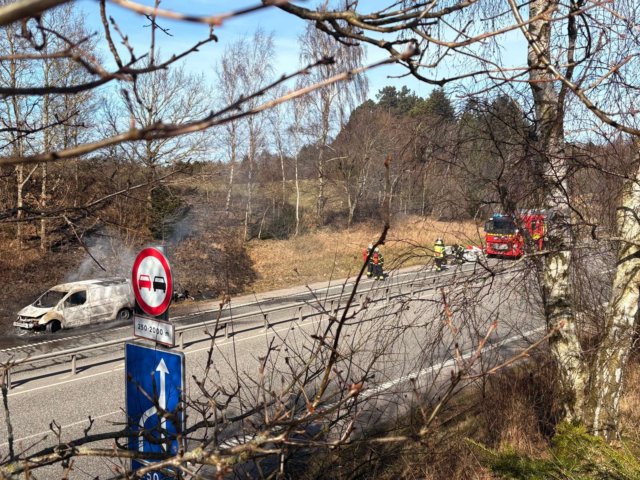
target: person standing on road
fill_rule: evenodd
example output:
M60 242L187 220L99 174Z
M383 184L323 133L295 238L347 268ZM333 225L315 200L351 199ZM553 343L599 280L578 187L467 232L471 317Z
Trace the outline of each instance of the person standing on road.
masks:
M384 258L378 247L376 247L373 254L373 278L376 280L384 280L384 274L383 270L384 262Z
M454 244L453 247L453 252L455 256L456 262L461 266L464 262L464 256L465 250L464 246L456 244Z
M371 244L370 243L367 249L363 251L363 261L368 263L367 264L367 277L371 278L373 273L373 262L372 255L373 245Z
M445 248L444 243L441 238L438 237L435 242L434 249L435 262L436 266L436 271L439 272L443 270L442 266L444 262L444 256Z

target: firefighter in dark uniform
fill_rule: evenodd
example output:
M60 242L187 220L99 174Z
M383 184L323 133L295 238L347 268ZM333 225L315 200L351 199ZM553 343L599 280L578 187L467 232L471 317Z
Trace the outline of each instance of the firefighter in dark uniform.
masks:
M456 262L461 266L464 262L464 255L465 249L462 245L454 244L453 247L453 252L455 256Z
M434 247L434 252L436 268L436 271L439 272L443 270L442 266L445 260L444 256L445 248L444 243L441 238L437 238Z
M369 278L372 277L373 271L373 262L372 255L373 245L371 244L370 243L367 249L363 251L363 261L368 263L367 264L367 275Z
M384 267L384 258L378 247L376 247L373 254L372 258L373 262L373 278L377 280L384 280L383 265Z

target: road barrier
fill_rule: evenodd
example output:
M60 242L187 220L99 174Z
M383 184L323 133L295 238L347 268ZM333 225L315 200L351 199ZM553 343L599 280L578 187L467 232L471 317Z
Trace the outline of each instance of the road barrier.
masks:
M216 325L220 328L212 335L217 336L219 329L223 329L224 338L230 338L229 328L235 321L263 315L264 326L262 331L266 332L273 325L290 322L296 320L300 321L320 315L336 315L338 311L344 310L347 306L340 306L340 299L351 296L353 292L349 291L323 298L324 303L314 307L315 311L303 316L303 307L313 307L309 302L305 301L282 306L273 307L243 314L229 318L213 319L188 325L176 326L175 331L178 336L177 348L184 350L184 334L190 331ZM385 306L390 305L390 300L408 295L400 292L391 296L391 290L408 285L410 289L409 298L416 294L434 289L436 281L445 277L454 277L458 274L470 272L471 270L454 271L449 273L445 272L431 277L410 280L390 285L386 284L376 285L355 292L354 297L359 295L358 302L354 301L350 308L358 305L360 309L364 308L365 302L371 292L383 291L383 297L376 299L370 299L371 303L383 302ZM134 336L127 337L95 344L25 358L13 361L14 365L19 366L31 365L44 361L70 357L72 375L77 374L77 358L80 354L108 348L117 345L139 340ZM273 324L269 323L268 314L297 308L297 314L290 318L279 321ZM507 270L497 273L487 272L485 277L523 271L520 269L512 271ZM11 388L10 368L6 374L5 380L9 391ZM444 284L436 287L446 287L452 284ZM431 286L424 285L431 279ZM329 300L329 309L325 309ZM239 331L233 333L243 333Z

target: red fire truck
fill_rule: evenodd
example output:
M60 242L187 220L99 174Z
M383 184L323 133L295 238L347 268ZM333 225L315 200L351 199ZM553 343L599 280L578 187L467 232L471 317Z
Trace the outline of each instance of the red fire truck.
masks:
M485 223L485 247L487 256L496 256L518 258L524 254L524 240L513 215L495 215ZM547 227L547 215L542 212L527 211L519 214L522 227L526 227L530 234L538 249L542 250Z

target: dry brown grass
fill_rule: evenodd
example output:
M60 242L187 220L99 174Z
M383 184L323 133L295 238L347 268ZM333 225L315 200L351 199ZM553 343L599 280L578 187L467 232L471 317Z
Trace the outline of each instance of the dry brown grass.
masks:
M504 443L522 455L537 456L543 453L548 446L548 441L555 431L556 415L556 392L553 367L551 362L542 357L519 367L514 368L490 379L486 389L479 389L478 396L484 390L487 396L480 406L477 417L478 427L473 439L498 450Z
M539 356L512 368L468 386L454 397L439 414L440 425L434 425L424 441L399 444L389 443L354 446L312 458L309 465L289 477L304 480L342 480L354 478L377 480L489 480L497 477L483 464L482 453L468 439L498 451L508 444L511 449L538 458L545 456L555 427L555 374L547 352L541 352ZM421 416L416 409L404 417L399 418L395 429L387 431L383 425L377 425L368 433L373 436L416 434L422 423Z
M625 380L624 390L620 402L620 417L623 436L632 435L636 441L640 433L640 352L636 351L631 358Z
M362 264L362 251L370 243L374 242L380 234L380 227L373 224L359 224L349 229L324 228L286 240L253 240L247 246L259 277L252 287L254 291L259 292L320 281L332 278L341 278L357 274ZM385 269L427 264L431 260L432 248L436 238L440 235L446 243L479 244L482 237L481 228L471 221L461 222L447 222L418 217L405 217L394 220L386 242L382 249L385 259Z

